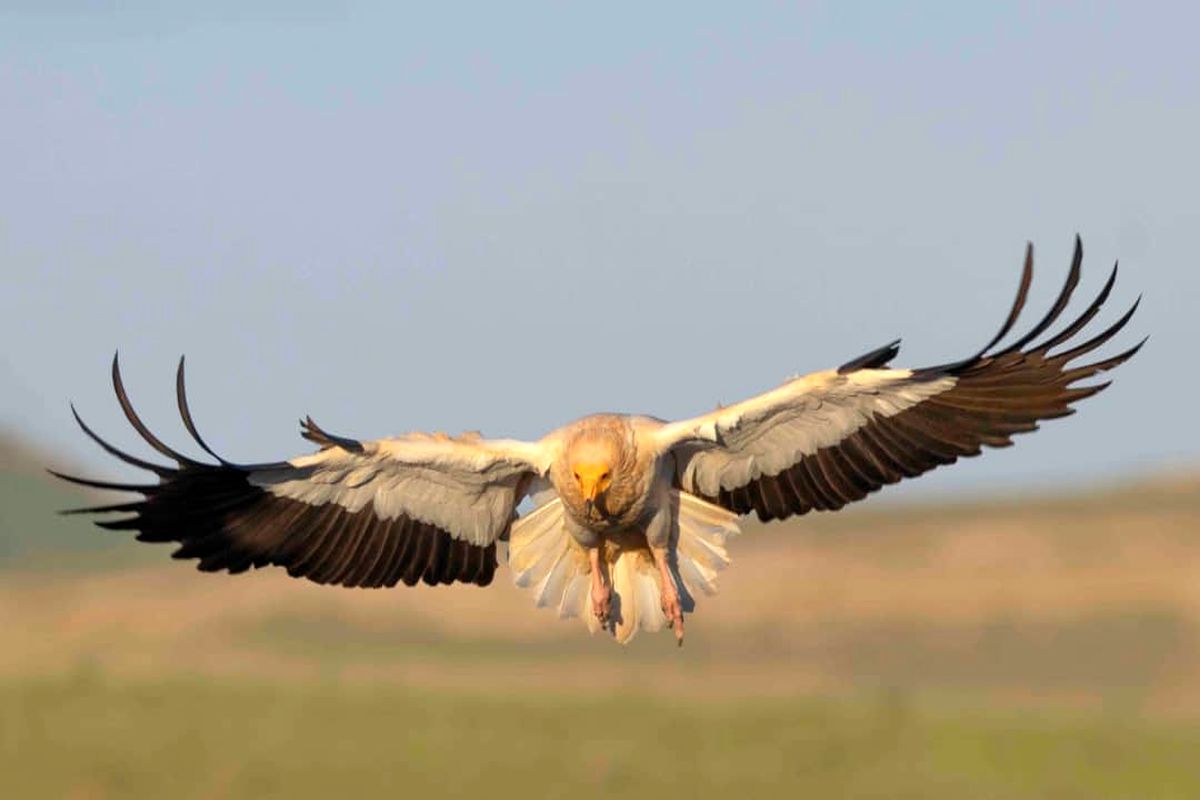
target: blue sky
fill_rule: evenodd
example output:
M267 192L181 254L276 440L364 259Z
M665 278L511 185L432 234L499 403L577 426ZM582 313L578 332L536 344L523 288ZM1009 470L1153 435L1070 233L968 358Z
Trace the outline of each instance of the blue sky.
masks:
M134 444L107 385L108 359L120 348L128 386L145 419L170 441L187 441L174 416L172 376L178 354L187 353L193 410L210 443L233 460L266 460L305 452L294 419L308 412L330 430L363 438L431 428L528 437L597 409L688 416L771 387L793 373L825 368L902 335L901 365L935 364L970 353L992 335L1012 300L1025 241L1035 241L1038 268L1029 316L1046 307L1064 277L1075 232L1086 244L1081 302L1119 257L1123 268L1108 320L1144 291L1146 299L1126 338L1153 337L1107 392L1015 447L922 479L916 491L953 492L1098 480L1200 461L1200 435L1191 406L1200 389L1190 354L1198 328L1200 196L1200 59L1192 42L1200 15L1179 5L1053 4L987 10L971 5L618 4L364 5L211 3L190 11L164 11L156 4L17 4L0 11L0 334L0 423L89 466L105 461L73 427L66 401L117 443Z

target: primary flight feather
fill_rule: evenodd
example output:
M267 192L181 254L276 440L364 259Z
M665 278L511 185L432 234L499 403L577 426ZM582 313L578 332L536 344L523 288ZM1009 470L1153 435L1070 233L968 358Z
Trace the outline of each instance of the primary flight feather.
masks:
M1127 360L1142 346L1084 364L1074 363L1114 337L1129 321L1138 303L1100 333L1079 342L1078 335L1100 310L1115 283L1116 266L1096 298L1078 317L1051 336L1045 333L1062 315L1079 281L1083 250L1078 239L1066 283L1048 313L1022 337L999 349L1024 307L1032 276L1032 246L1027 251L1016 300L998 334L980 351L958 362L918 369L888 368L899 349L896 341L834 369L797 377L764 394L692 419L668 423L648 416L592 415L555 430L536 442L416 433L368 442L330 435L308 418L301 422L303 436L321 449L287 461L248 465L230 463L211 450L196 429L186 399L182 358L175 379L179 411L188 433L217 463L199 462L166 446L140 420L126 395L115 356L112 367L113 388L129 422L148 444L175 464L167 467L126 454L104 441L74 414L83 431L111 455L157 475L158 482L136 486L55 474L85 486L139 493L143 499L65 512L126 514L95 523L105 528L136 531L140 541L179 543L174 558L197 559L199 570L238 572L269 565L283 566L291 576L355 588L462 582L487 586L498 564L497 543L507 542L507 564L517 585L529 589L537 605L555 608L561 617L582 617L593 631L606 630L625 643L639 630L671 629L682 642L684 613L694 610L695 595L715 593L717 573L729 564L725 541L738 533L738 516L754 511L763 521L845 506L884 486L991 447L1008 446L1013 434L1036 430L1039 421L1073 414L1072 403L1101 391L1108 383L1076 385ZM534 510L518 516L518 505L531 495Z

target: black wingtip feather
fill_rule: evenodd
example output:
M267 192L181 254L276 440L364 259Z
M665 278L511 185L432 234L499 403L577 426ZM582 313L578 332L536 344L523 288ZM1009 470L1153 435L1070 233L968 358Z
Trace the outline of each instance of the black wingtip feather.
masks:
M1115 262L1112 271L1098 295L1079 317L1057 334L1033 348L1034 350L1044 354L1054 347L1066 341L1082 329L1099 311L1107 300L1114 286L1118 271L1119 262Z
M160 489L159 485L143 485L125 484L93 480L70 475L51 469L47 469L48 473L60 479L80 485L95 488L151 494Z
M1016 297L1008 315L997 334L974 356L972 360L983 356L1004 338L1012 328L1023 310L1028 298L1028 292L1032 282L1033 272L1033 254L1034 250L1032 242L1028 242L1020 280Z
M365 449L361 441L349 438L333 435L322 429L309 415L300 421L302 438L320 445L323 450L332 447L339 447L349 452L360 453Z
M188 432L202 449L224 466L234 466L208 446L199 433L192 417L186 395L185 378L185 356L181 354L176 374L176 394L177 404L183 424Z
M1128 323L1140 305L1142 298L1140 294L1133 304L1119 319L1106 329L1092 338L1075 347L1053 357L1065 364L1101 346L1122 330Z
M837 370L839 374L847 374L862 369L876 369L883 368L899 354L901 339L896 339L887 344L857 357L840 366Z
M70 403L70 409L75 420L84 433L101 447L105 451L124 462L164 477L173 473L173 469L152 463L128 454L112 445L95 433L83 420L73 403Z
M1075 248L1067 278L1055 301L1044 317L1029 331L1015 342L992 355L994 357L999 357L1020 351L1025 346L1039 336L1057 319L1066 308L1081 277L1081 267L1083 253L1081 239L1076 235Z
M1120 365L1134 356L1142 347L1149 337L1144 337L1141 341L1127 350L1116 355L1103 360L1078 369L1088 370L1088 374L1093 374L1110 370Z
M60 510L56 513L66 516L70 515L126 512L135 512L139 511L145 507L145 503L141 501L95 506L81 507Z
M131 517L129 518L114 520L93 520L93 523L98 527L108 530L138 530L144 524L139 517Z
M1026 304L1033 277L1033 256L1034 250L1032 242L1028 242L1022 269L1022 273L1014 301L1006 318L999 330L985 345L972 355L964 359L920 370L925 373L952 373L965 368L981 359L1009 333L1018 319Z
M114 353L112 365L112 381L117 398L128 421L149 445L163 455L174 460L180 465L193 466L200 466L200 463L172 449L155 436L142 421L135 411L124 387L119 366L119 353Z

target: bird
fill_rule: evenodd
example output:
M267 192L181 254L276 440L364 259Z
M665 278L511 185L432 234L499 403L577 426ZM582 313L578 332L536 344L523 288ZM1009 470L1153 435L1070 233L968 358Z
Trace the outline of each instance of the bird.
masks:
M309 417L301 420L301 435L318 449L285 461L239 465L219 456L200 435L188 407L183 357L176 370L176 399L183 426L210 460L197 460L168 446L141 421L127 395L116 354L110 368L115 395L131 427L170 464L144 460L108 444L70 407L81 430L110 455L156 476L155 482L128 484L50 472L77 485L140 494L137 500L65 510L65 514L101 514L97 526L136 533L139 541L175 543L173 558L195 560L200 571L238 573L271 565L316 583L370 588L461 583L488 587L502 563L536 604L627 644L638 631L670 631L682 645L685 615L695 612L697 596L716 593L718 574L730 564L729 543L751 511L763 522L843 508L888 486L989 449L1010 446L1014 435L1037 430L1039 422L1073 414L1074 404L1103 390L1110 382L1080 384L1131 359L1147 339L1104 359L1078 361L1115 337L1131 319L1142 297L1111 325L1087 339L1080 335L1109 298L1117 276L1116 264L1095 299L1072 321L1050 335L1081 279L1082 243L1077 235L1067 279L1050 308L1030 330L1001 347L1023 311L1033 276L1033 246L1027 245L1016 298L998 333L972 356L933 367L893 368L899 339L833 368L791 378L772 390L693 418L671 421L643 415L594 414L555 429L536 441L416 432L370 441L330 434Z

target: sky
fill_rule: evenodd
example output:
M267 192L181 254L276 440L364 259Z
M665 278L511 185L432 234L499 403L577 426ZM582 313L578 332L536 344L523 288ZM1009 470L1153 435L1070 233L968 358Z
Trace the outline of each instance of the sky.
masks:
M1200 57L1193 41L1200 13L1188 4L760 4L756 3L452 4L205 3L170 11L151 3L6 3L0 11L0 422L76 465L127 476L73 427L68 401L102 434L145 455L110 393L108 362L119 349L129 394L150 426L171 443L189 444L174 409L173 367L186 352L192 412L210 444L232 461L270 461L307 452L295 419L309 413L330 431L365 439L422 429L532 438L587 412L626 411L676 418L703 413L903 336L899 367L935 364L969 355L994 334L1012 302L1026 241L1035 242L1036 271L1028 324L1049 304L1065 276L1076 232L1086 247L1080 305L1119 258L1122 272L1101 324L1146 295L1121 344L1150 335L1148 346L1072 418L892 493L971 493L1110 481L1200 462L1200 427L1194 415L1200 212Z

